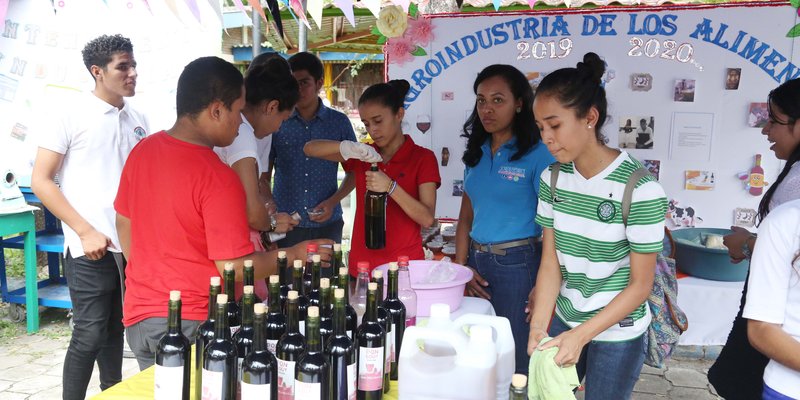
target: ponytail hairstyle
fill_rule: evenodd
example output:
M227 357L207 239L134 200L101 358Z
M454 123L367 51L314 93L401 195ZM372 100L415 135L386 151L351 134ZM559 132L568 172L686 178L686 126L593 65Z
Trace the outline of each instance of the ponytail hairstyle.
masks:
M381 83L370 86L361 95L358 102L359 106L365 103L376 102L386 107L390 108L395 116L404 105L405 98L411 86L408 81L401 79L399 80L392 80L386 83Z
M278 110L283 111L291 109L295 106L299 98L299 86L292 74L288 62L280 57L273 56L257 63L253 63L248 69L244 80L246 91L246 102L251 105L257 105L263 102L267 101L278 100Z
M602 145L603 139L601 128L607 120L607 102L606 93L601 83L601 78L605 71L605 63L596 53L590 52L584 55L583 61L578 63L575 68L563 68L555 71L545 76L536 91L536 96L553 96L564 107L573 109L577 118L584 118L592 107L596 108L599 114L598 120L596 124L596 138Z
M769 119L772 124L777 124L793 126L800 117L800 78L796 78L785 82L770 92L768 97L769 111ZM788 174L792 167L800 158L800 144L792 152L788 158L782 170L774 183L772 183L760 202L758 209L758 223L764 220L770 210L770 203L777 188ZM788 116L788 120L785 121L779 120L775 114L774 107L778 107L782 112Z
M530 151L530 149L541 140L540 132L536 124L532 110L533 94L531 87L525 75L516 68L510 65L494 64L483 69L476 78L473 85L473 92L477 95L477 87L487 79L497 76L501 77L507 84L514 97L514 101L521 101L520 111L514 115L512 122L512 133L516 140L517 151L511 156L510 161L514 161L519 159ZM467 138L467 145L462 160L466 166L473 167L478 164L483 154L481 147L490 136L480 121L476 102L472 112L463 126L463 132L461 136Z

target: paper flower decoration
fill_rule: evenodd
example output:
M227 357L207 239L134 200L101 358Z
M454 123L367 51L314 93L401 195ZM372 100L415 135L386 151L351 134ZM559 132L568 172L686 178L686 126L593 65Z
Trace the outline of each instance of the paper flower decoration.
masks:
M409 38L412 42L422 46L427 46L434 38L431 20L427 17L421 16L417 18L409 20L409 24L404 36Z
M385 46L385 52L392 63L396 63L402 65L407 62L412 61L414 57L412 53L416 50L417 46L408 38L402 37L398 37L388 40Z
M792 27L786 35L787 37L792 38L800 36L800 24L796 24L793 28ZM798 16L800 16L800 0L790 0L791 6L795 8Z
M401 7L393 5L382 8L376 23L378 29L382 35L388 38L393 38L402 36L408 25L408 20L407 15Z
M423 46L429 45L434 39L433 27L429 18L418 14L418 7L413 3L409 7L410 20L399 6L389 6L382 9L377 22L377 26L372 29L372 33L379 37L377 43L385 45L385 49L389 62L401 65L413 60L413 56L423 56L428 55Z

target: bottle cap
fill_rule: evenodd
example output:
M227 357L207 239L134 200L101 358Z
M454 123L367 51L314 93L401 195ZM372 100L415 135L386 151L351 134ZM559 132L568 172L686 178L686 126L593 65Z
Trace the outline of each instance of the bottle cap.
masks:
M357 270L359 273L362 272L369 272L370 266L369 262L365 261L359 261L357 264Z
M221 284L221 278L219 277L211 277L210 280L210 285L213 286L220 286Z
M527 376L523 374L514 374L512 377L511 383L513 387L518 388L524 388L527 384Z
M390 262L392 263L389 263L389 271L391 271L393 272L398 270L398 263L394 262Z
M341 251L341 244L339 243L334 243L333 248L334 251L336 252Z
M382 279L383 277L383 272L380 270L377 269L373 271L373 278L378 279Z
M269 278L269 282L272 283L279 283L279 276L277 275L271 275Z
M344 298L344 289L340 289L338 288L334 290L334 298Z
M399 256L398 259L398 263L403 263L408 264L410 259L409 258L408 256Z
M321 261L321 256L318 254L314 254L312 257L312 262L315 263L320 263Z
M316 253L318 250L318 245L315 243L308 243L306 249L307 253Z
M368 285L368 290L373 291L377 291L377 283L373 282L370 282Z
M255 304L254 305L254 313L257 314L263 314L266 312L266 308L265 304L261 303L257 303Z
M450 319L450 312L450 307L448 304L440 303L436 303L431 305L430 310L430 318Z
M286 252L282 250L280 251L278 251L278 258L281 259L285 259L286 257Z
M320 281L320 288L330 288L330 279L328 278L321 278Z
M315 306L309 306L307 310L307 316L312 318L317 317L319 317L319 307Z
M252 285L245 285L243 288L243 294L252 294L254 293L254 289Z
M225 262L224 269L226 271L230 271L234 270L234 263L230 262L226 263Z
M243 264L245 268L246 267L253 267L253 260L247 259L249 260L244 260Z
M293 266L295 268L303 268L303 266L304 262L302 260L298 259L296 259L295 261L294 259Z
M171 292L170 290L169 297L170 301L177 301L181 299L181 292L177 290L172 290Z
M492 342L492 329L490 326L482 325L472 325L469 330L470 341L483 342Z
M228 295L226 294L218 294L217 297L217 304L223 304L228 302Z
M349 272L347 267L340 267L339 270L339 275L347 275L348 273Z
M287 297L288 300L297 300L298 298L298 292L293 290L288 292Z

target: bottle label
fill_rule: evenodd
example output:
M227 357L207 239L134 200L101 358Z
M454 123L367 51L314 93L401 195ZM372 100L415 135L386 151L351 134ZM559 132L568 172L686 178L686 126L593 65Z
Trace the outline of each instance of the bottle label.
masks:
M223 372L218 372L210 371L204 368L202 369L202 400L220 400L223 396Z
M347 391L348 395L347 400L356 400L357 392L356 386L357 370L357 363L347 365Z
M154 374L154 399L177 399L182 397L183 381L183 367L169 367L161 366L156 364Z
M267 347L268 351L274 355L275 353L276 355L276 349L278 340L275 340L267 339Z
M243 365L244 358L240 357L237 357L237 376L240 380L243 375L242 365ZM241 388L238 384L237 386L237 394L240 398L241 396Z
M294 400L295 372L295 362L278 359L278 400Z
M231 326L230 329L231 333L231 337L232 337L240 330L240 326Z
M240 380L240 391L241 395L240 400L261 400L266 399L270 397L270 384L253 384L242 382Z
M385 362L384 347L378 347L374 348L361 346L359 349L358 372L358 389L365 391L373 391L382 389L383 379L383 370Z
M391 367L391 337L393 336L393 332L386 332L385 338L384 357L384 371L387 375L390 371Z
M306 321L302 320L300 321L299 322L299 331L301 335L305 336L305 322Z
M405 325L406 327L415 326L416 324L416 317L406 318Z
M321 389L322 391L321 383L306 383L296 379L295 384L295 400L321 400Z
M347 333L350 339L353 340L353 338L354 332L352 330L348 330Z
M398 334L397 328L395 323L392 323L391 328L392 332L391 335L387 335L391 338L390 349L390 362L396 362L396 346L397 332Z

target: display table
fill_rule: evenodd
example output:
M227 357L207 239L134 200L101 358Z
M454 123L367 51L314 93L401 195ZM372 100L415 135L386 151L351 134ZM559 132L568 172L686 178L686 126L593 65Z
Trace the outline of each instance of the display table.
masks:
M8 302L26 305L27 313L27 333L34 333L39 330L38 297L38 284L36 254L36 230L34 214L31 207L20 212L0 214L0 289L2 300ZM22 244L23 242L25 287L17 290L8 291L6 277L6 268L2 245L3 241L2 236L20 234Z
M687 316L689 323L689 329L680 336L679 345L724 345L738 311L744 282L730 282L714 281L691 277L678 278L678 304Z
M119 383L105 391L92 398L99 400L113 400L152 399L154 387L154 367L151 367ZM482 299L469 297L465 297L460 308L451 314L452 319L468 313L476 313L488 315L495 315L495 312L489 301ZM394 400L398 399L398 385L397 381L392 381L390 393L384 394L383 398L387 400ZM192 372L191 387L194 388L194 369ZM421 317L420 320L426 320L427 318Z

